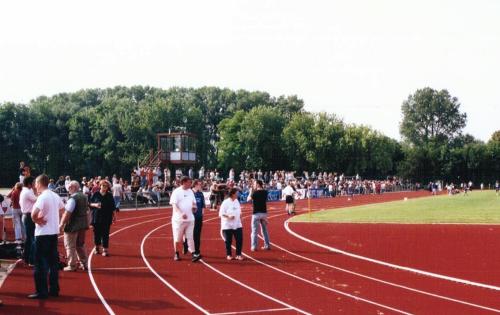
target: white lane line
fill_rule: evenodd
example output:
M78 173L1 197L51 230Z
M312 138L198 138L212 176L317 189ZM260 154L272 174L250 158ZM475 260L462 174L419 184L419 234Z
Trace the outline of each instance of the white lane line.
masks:
M312 285L330 291L353 299L357 301L361 301L373 305L386 309L402 314L413 314L387 305L386 305L367 299L360 297L341 291L319 284L309 280L290 273L268 264L252 257L242 252L242 255L250 259L251 260L269 268L283 274ZM224 238L221 230L221 237L224 241ZM231 247L235 248L234 246Z
M115 315L115 314L110 305L109 305L100 291L96 283L92 273L92 257L94 256L95 252L95 246L94 248L90 254L88 260L88 274L92 285L95 291L101 302L106 309L110 315ZM123 228L116 231L111 234L110 233L110 237L124 230L143 224L160 220L163 220L167 218L157 218L151 220L137 223Z
M146 270L149 268L142 266L144 267L118 267L112 268L114 267L106 268L94 268L93 271L108 270Z
M500 310L476 304L448 297L417 289L394 283L373 277L369 276L346 269L329 264L307 257L301 255L286 249L272 242L270 242L273 248L277 248L289 254L310 262L343 272L381 283L391 286L422 294L449 301L490 311L500 313ZM261 235L258 236L263 240Z
M143 239L141 245L141 255L145 263L153 274L162 282L179 296L190 304L192 305L203 313L208 314L210 313L204 309L200 306L188 298L179 291L154 270L147 259L144 253L144 246L145 242L151 234L160 229L171 224L172 223L167 223L156 228L149 232ZM201 259L200 262L212 270L226 278L258 294L264 297L296 311L303 314L307 315L311 315L311 314L290 305L282 301L265 294L225 274L219 270L213 267ZM207 222L219 219L219 217L214 217L203 221ZM243 217L245 218L249 216Z
M293 310L289 308L275 308L273 309L262 309L258 310L242 311L231 312L217 313L211 313L211 315L224 315L243 314L257 313L266 312L277 312L282 311Z
M175 293L184 300L190 304L204 314L209 315L210 313L199 305L187 297L178 290L161 276L157 272L151 265L146 257L144 253L144 246L145 242L151 234L162 228L164 228L172 223L167 223L156 228L152 230L147 234L144 237L141 243L140 249L142 258L144 262L151 272L162 282Z
M207 263L202 259L201 258L200 262L212 270L224 277L243 287L248 289L255 293L273 301L277 303L287 307L288 309L292 309L300 313L308 315L312 315L309 313L300 309L290 305L285 302L282 301L272 297L260 291L241 282L233 278L219 270Z
M319 247L329 250L329 251L345 255L354 258L393 268L410 272L431 277L449 281L493 290L500 291L500 287L493 285L486 284L467 280L449 276L439 274L418 269L399 265L355 254L345 251L314 241L296 233L297 232L292 231L287 220L284 224L286 231L292 235L304 241Z

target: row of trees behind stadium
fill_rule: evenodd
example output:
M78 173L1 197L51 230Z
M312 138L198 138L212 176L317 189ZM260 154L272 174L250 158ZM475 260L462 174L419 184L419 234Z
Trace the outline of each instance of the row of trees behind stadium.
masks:
M460 102L445 90L438 91L428 88L418 90L404 101L402 107L403 119L399 126L403 141L396 141L366 126L345 123L333 114L308 112L304 110L304 102L296 96L274 97L265 92L236 91L212 87L159 89L150 87L136 86L83 90L73 93L63 93L50 97L41 96L27 104L2 103L0 107L1 167L0 185L10 185L16 180L19 160L25 160L37 172L45 172L53 176L68 174L75 176L102 174L118 174L125 176L156 144L155 134L159 132L185 130L195 133L198 137L199 165L204 165L206 169L253 169L272 170L281 169L334 171L352 175L358 174L367 178L384 178L389 175L398 175L411 180L424 182L438 178L456 182L467 180L493 182L500 173L500 131L495 132L487 144L461 132L466 123L466 114L460 112Z

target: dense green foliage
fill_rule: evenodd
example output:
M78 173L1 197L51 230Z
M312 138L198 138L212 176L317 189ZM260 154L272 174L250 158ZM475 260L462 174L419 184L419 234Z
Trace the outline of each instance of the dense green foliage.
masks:
M499 224L500 224L500 197L496 196L495 191L473 191L466 196L461 194L450 196L446 195L412 199L374 204L323 211L315 212L310 215L306 214L295 217L291 221L318 222L365 223L410 223L414 224L447 223Z
M399 173L406 177L425 181L440 179L456 183L472 181L477 185L481 181L493 183L500 175L500 140L499 131L495 132L490 141L486 144L469 135L463 135L462 130L466 123L466 113L460 113L458 99L450 96L447 90L438 91L428 88L424 88L409 96L402 106L403 118L400 128L404 140L402 144L404 159L399 168Z
M125 176L150 150L156 148L156 132L187 130L197 135L199 164L206 168L235 169L281 169L335 171L372 178L381 178L398 173L414 180L427 180L439 178L451 179L494 180L499 173L500 137L498 133L486 144L460 133L465 121L465 115L460 113L458 101L445 91L437 92L430 89L419 90L403 104L404 119L401 125L404 142L400 143L368 127L347 124L333 114L305 112L303 101L295 96L274 97L264 92L235 91L213 87L164 89L137 86L85 90L34 99L28 104L0 103L0 138L2 145L0 160L2 167L0 185L10 185L16 180L19 160L24 160L33 168L35 174L45 172L52 176L67 174L75 176L116 173ZM460 121L442 120L443 116L452 115ZM411 132L415 127L431 131L420 133ZM432 114L433 118L425 124L419 121ZM431 120L445 125L431 124Z

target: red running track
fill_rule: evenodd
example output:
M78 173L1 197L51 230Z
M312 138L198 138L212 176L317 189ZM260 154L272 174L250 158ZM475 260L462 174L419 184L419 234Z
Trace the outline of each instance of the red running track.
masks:
M167 313L184 314L203 313L207 314L288 313L313 313L382 314L405 313L452 314L493 313L500 308L498 292L416 274L333 253L289 234L282 225L286 219L282 203L270 203L270 229L273 251L249 252L250 221L248 207L244 211L244 249L247 259L242 262L225 260L224 247L219 230L219 221L214 212L206 213L202 241L203 263L192 263L187 260L175 263L172 259L172 243L168 211L162 210L121 213L120 220L112 229L111 246L112 256L107 258L96 256L92 258L92 275L96 288L90 282L90 273L61 273L62 297L41 302L29 301L23 297L32 290L33 284L30 271L17 267L0 290L0 297L7 303L0 312L7 314L79 314L92 312L96 314L163 314ZM495 272L494 263L483 257L472 257L478 266L485 266L492 269L477 268L474 273L466 260L456 259L457 251L434 251L434 245L449 248L444 244L436 245L436 242L453 242L453 238L422 239L432 245L416 244L420 251L412 250L408 228L389 227L387 234L370 226L344 225L339 226L294 223L289 226L297 233L327 245L386 261L464 278L473 274L477 275L472 280L482 279L490 283L486 275ZM312 200L313 209L329 208L401 199L405 196L416 197L428 194L421 192L356 197L349 201L345 198ZM305 206L305 201L299 201L299 210ZM453 267L449 267L450 257L454 257Z

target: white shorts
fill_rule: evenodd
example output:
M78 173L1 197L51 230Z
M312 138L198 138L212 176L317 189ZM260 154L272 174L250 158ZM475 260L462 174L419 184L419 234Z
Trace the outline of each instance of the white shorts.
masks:
M173 221L172 224L173 240L175 243L179 242L183 242L184 238L184 237L188 240L192 240L193 238L194 221L180 221L182 222Z

